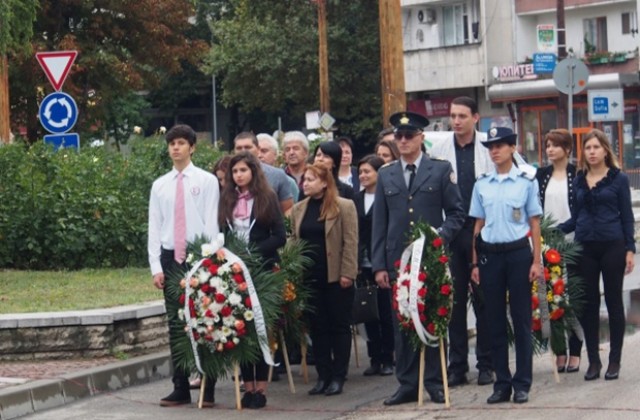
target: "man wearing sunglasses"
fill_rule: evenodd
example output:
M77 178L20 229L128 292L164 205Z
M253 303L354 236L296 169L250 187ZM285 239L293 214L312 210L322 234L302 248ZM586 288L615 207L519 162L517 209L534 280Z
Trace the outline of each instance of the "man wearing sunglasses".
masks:
M411 112L400 112L390 116L390 123L395 127L394 138L400 152L400 159L384 166L378 171L378 183L373 207L372 266L378 287L389 288L396 277L394 262L399 260L404 249L408 244L408 238L411 230L417 222L424 221L436 228L446 245L452 241L462 226L466 216L451 164L444 160L431 159L423 151L424 129L429 123L425 117ZM406 334L400 331L397 320L394 315L395 352L396 356L396 376L400 385L395 394L383 402L386 406L418 401L419 352L415 352ZM444 403L444 397L438 348L427 346L425 358L425 372L424 385L432 401L438 403Z

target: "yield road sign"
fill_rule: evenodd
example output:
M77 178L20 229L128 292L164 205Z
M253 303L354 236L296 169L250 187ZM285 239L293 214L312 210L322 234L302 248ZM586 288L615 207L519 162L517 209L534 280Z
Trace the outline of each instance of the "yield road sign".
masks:
M46 96L40 105L39 114L40 121L43 127L51 133L64 133L70 130L76 123L78 115L78 109L76 103L71 96L63 92L55 92Z
M69 71L77 56L77 51L58 51L56 52L42 52L36 53L36 58L43 69L48 79L56 91L60 91L65 80L68 75Z
M624 95L622 89L606 89L602 90L588 90L588 120L592 122L601 121L624 121Z
M80 141L78 133L65 133L63 134L52 134L44 136L44 140L45 144L49 144L53 145L55 152L61 148L73 148L79 151L80 145Z

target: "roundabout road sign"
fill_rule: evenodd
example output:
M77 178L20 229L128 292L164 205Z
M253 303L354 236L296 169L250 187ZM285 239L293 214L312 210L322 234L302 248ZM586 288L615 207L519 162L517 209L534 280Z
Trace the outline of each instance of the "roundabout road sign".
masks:
M40 105L39 114L40 121L43 127L48 131L55 134L68 132L74 126L77 121L78 115L78 109L75 101L71 96L63 92L55 92L46 96Z

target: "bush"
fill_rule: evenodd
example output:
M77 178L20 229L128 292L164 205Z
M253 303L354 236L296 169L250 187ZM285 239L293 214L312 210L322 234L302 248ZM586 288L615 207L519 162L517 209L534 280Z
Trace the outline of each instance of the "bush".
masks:
M154 179L171 169L166 144L161 138L149 138L132 141L132 151L128 157L104 148L86 148L77 153L71 150L62 150L57 153L41 142L29 147L21 143L0 147L0 267L22 269L69 269L134 266L147 265L147 223L149 192ZM194 160L197 165L209 169L220 153L205 145L199 145Z

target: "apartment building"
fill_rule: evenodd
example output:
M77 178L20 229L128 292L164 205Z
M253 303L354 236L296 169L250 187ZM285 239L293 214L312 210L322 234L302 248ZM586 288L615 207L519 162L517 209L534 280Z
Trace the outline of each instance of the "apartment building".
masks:
M480 130L486 130L493 125L510 126L518 131L521 151L530 162L544 164L542 139L547 131L558 126L558 92L552 77L552 64L537 61L557 52L557 0L459 0L439 1L402 0L406 90L408 95L408 108L429 116L432 130L448 130L449 103L455 96L468 95L478 100L481 115ZM572 56L585 62L590 73L586 89L573 97L573 130L578 144L581 135L593 127L601 128L609 135L625 171L640 174L640 120L637 113L640 99L638 47L640 43L638 24L639 5L637 1L605 0L565 0L566 47ZM624 98L624 120L589 122L588 90L622 89Z

